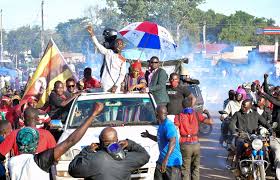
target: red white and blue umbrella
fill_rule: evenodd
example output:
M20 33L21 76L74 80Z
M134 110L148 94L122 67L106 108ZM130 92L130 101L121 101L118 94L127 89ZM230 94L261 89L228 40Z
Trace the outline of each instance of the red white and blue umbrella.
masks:
M170 33L163 27L151 22L146 21L144 22L138 22L130 24L124 28L119 31L121 35L135 46L139 48L157 49L164 50L168 50L176 48L176 45Z

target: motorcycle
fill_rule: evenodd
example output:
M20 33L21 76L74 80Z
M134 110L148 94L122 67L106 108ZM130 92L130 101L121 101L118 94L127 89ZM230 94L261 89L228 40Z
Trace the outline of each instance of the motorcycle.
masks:
M220 142L223 146L225 149L230 150L232 142L232 137L229 131L229 126L231 118L228 116L224 119L220 121L222 121L221 128L221 133ZM220 115L223 115L228 113L225 111L218 111Z
M266 171L269 166L269 134L267 130L261 129L259 135L255 134L250 135L247 133L241 132L242 136L247 136L247 137L244 142L243 147L244 149L239 162L238 166L241 173L240 175L241 179L250 179L261 180L265 180L266 175Z

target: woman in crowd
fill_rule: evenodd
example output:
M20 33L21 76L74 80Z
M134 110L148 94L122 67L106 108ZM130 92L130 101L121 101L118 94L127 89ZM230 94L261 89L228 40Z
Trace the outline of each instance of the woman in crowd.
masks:
M133 63L132 63L130 68L130 73L126 75L124 82L122 84L122 91L126 92L131 91L136 91L145 92L145 91L147 84L145 79L144 74L142 71L142 67L141 62L137 61Z

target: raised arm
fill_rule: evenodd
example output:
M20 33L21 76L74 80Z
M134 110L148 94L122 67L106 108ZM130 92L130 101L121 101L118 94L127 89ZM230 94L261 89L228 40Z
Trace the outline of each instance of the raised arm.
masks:
M270 95L271 95L271 93L268 86L268 74L264 74L264 80L263 84L264 92Z
M272 96L266 93L263 93L264 97L270 101L273 105L280 106L280 101Z
M91 37L93 42L100 52L101 53L104 55L108 54L109 52L110 54L110 50L105 48L104 46L99 43L94 33L93 27L92 26L88 26L87 29L87 30L89 33Z
M78 142L83 136L92 122L95 118L95 117L101 113L104 107L104 104L96 102L94 110L92 114L92 115L87 118L84 123L73 132L66 140L59 144L54 148L54 159L57 160L70 148Z

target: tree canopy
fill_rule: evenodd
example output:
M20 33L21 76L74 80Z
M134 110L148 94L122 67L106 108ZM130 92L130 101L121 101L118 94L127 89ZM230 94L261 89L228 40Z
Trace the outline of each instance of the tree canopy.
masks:
M268 19L260 17L255 17L243 11L238 11L228 16L214 12L212 9L205 12L199 9L198 5L204 2L204 0L172 0L168 1L164 0L106 0L106 7L90 6L84 9L84 16L76 19L72 19L59 23L54 30L47 30L44 32L45 42L52 37L62 51L79 52L86 54L93 50L93 45L85 28L85 26L88 22L92 22L97 35L101 35L104 29L108 27L119 30L130 23L141 21L152 21L166 28L172 33L174 38L177 43L188 41L193 44L201 41L203 24L206 23L206 40L211 43L229 43L239 45L247 45L272 44L273 40L272 37L255 34L256 29L270 26L274 26L275 22L273 19ZM27 51L31 50L33 57L39 57L41 52L40 41L40 27L36 26L32 27L28 26L24 26L14 30L4 33L4 49L12 56L21 54Z

